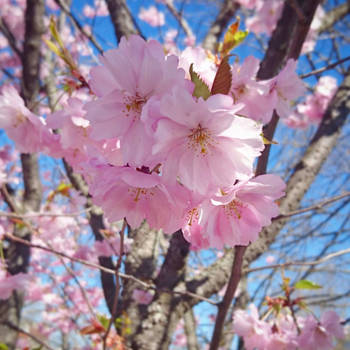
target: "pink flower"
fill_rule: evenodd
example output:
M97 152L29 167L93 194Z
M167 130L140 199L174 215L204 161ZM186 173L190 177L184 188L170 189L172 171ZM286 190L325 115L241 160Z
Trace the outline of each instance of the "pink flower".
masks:
M186 90L174 88L173 92L162 99L160 108L161 114L167 117L159 120L155 134L155 143L153 147L153 154L162 154L166 160L163 165L163 174L168 181L175 181L177 175L182 184L191 190L203 194L215 192L218 187L231 184L237 179L247 178L251 176L254 159L258 156L264 147L260 135L261 129L251 120L235 116L236 112L241 109L240 105L234 107L232 99L228 96L217 94L205 101L201 98L196 101Z
M318 123L321 121L330 101L334 95L337 89L337 81L334 77L328 76L322 76L315 87L315 94L307 96L305 102L297 106L297 112L309 123Z
M129 225L133 228L138 228L145 218L150 226L158 229L162 228L167 233L173 233L181 227L181 220L174 220L174 217L179 217L176 213L180 210L175 207L175 203L172 199L160 176L155 174L151 174L128 167L117 167L103 166L96 173L95 180L91 185L91 193L96 204L100 205L105 212L107 217L111 221L117 221L125 217Z
M232 68L232 78L231 93L236 103L243 103L244 107L240 112L240 114L261 122L266 123L270 121L275 104L274 98L269 93L269 86L268 82L256 81L256 75L258 71L260 61L253 56L249 56L244 61L242 65L234 64Z
M0 271L0 299L4 300L9 298L12 292L17 289L21 290L25 289L25 285L29 282L30 277L27 274L21 273L14 275L7 275L6 277L6 272L4 271Z
M184 39L184 44L187 46L194 46L196 41L196 36L192 35L188 36Z
M179 57L179 67L183 68L185 72L187 80L191 78L190 77L189 70L192 63L193 65L193 70L198 73L205 83L210 87L211 87L215 77L217 69L215 62L209 58L208 54L203 48L199 47L187 47L181 54Z
M274 29L282 11L283 1L277 0L256 0L256 6L255 15L247 18L246 22L246 26L248 30L253 32L257 34L266 33L264 34L270 35ZM244 1L247 2L247 0Z
M28 153L43 151L47 150L50 145L57 142L57 135L52 134L46 126L43 120L34 114L24 105L24 101L19 95L16 89L11 86L6 86L2 89L2 93L0 96L0 128L4 128L8 135L16 144L17 149L21 152ZM31 138L27 136L31 134Z
M138 166L147 165L138 163L143 155L151 154L152 150L148 149L149 141L145 139L144 125L140 120L145 105L151 97L159 98L176 86L185 88L186 84L183 71L177 68L179 60L174 56L165 56L162 46L156 41L146 42L138 36L131 36L128 40L123 37L120 43L118 49L107 51L101 59L103 66L94 67L91 71L91 85L99 98L85 105L88 113L86 117L90 122L92 129L91 137L99 140L103 140L116 137L120 138L123 151L124 163L134 164ZM143 142L134 142L135 138Z
M285 183L278 176L272 175L262 175L248 181L244 181L222 191L222 195L214 197L214 199L203 204L203 218L200 222L209 238L210 246L221 249L224 245L232 246L239 245L246 245L256 240L263 226L267 226L271 223L271 219L279 214L279 209L277 205L274 201L282 197L284 193Z
M340 319L336 312L332 311L326 311L322 316L319 323L314 317L310 316L306 318L303 322L302 327L302 332L298 340L300 350L314 350L312 349L324 350L333 349L333 341L334 337L340 339L344 339L344 330L340 323Z
M233 329L236 334L244 338L244 343L246 350L265 349L265 346L268 344L269 336L271 333L271 327L265 322L259 320L258 311L254 304L249 304L250 315L244 310L237 310L234 314L233 325Z
M150 292L138 289L134 289L133 292L132 296L135 301L140 304L144 305L148 305L152 300L154 295L151 293Z
M271 86L270 93L274 96L276 103L275 109L279 116L283 118L287 118L292 112L291 106L291 102L304 94L306 89L302 81L298 76L295 71L297 62L293 59L289 59L286 65L276 77L271 80Z
M147 23L151 26L154 27L163 26L165 23L165 17L163 13L163 12L158 11L156 7L152 6L147 9L146 9L142 7L138 16L139 18Z

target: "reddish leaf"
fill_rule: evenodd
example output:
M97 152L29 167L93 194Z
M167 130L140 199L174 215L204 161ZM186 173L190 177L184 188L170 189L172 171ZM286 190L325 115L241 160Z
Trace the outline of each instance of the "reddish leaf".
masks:
M232 80L232 75L231 68L228 62L229 56L227 56L222 59L214 80L211 91L211 95L219 94L227 94L230 92Z

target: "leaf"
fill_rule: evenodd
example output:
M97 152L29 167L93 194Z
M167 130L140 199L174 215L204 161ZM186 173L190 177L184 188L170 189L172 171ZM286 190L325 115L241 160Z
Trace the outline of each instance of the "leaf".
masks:
M299 280L294 286L294 288L298 289L313 290L320 289L323 287L315 283L308 280Z
M279 143L273 140L271 141L266 138L262 132L260 135L262 137L263 141L263 143L266 145L273 144L277 144Z
M97 317L102 326L107 330L109 323L109 319L104 315L98 315Z
M55 46L57 45L51 41L44 38L45 39L43 39L46 44L52 52L53 52L58 56L63 59L64 59L63 55L59 47Z
M210 91L208 86L207 85L201 78L193 69L193 62L190 67L189 72L191 77L191 81L194 83L195 87L193 92L193 96L198 97L198 98L201 97L205 100L210 96Z
M53 16L50 17L50 22L49 26L50 32L52 36L57 42L62 50L64 49L63 41L62 41L59 33L57 29L56 23Z
M57 193L59 193L64 196L68 197L69 195L69 191L72 187L72 185L70 184L63 183L59 184L56 190Z
M6 344L2 343L0 343L0 350L9 350L8 346Z
M85 327L84 327L80 330L80 334L84 335L88 335L95 334L105 333L106 331L105 327L98 321L96 320L92 320L91 323L92 324Z
M211 91L211 95L219 94L227 94L230 92L232 80L232 75L231 68L228 62L228 60L230 56L225 56L222 60L215 76Z
M239 28L240 20L238 16L236 22L231 25L228 29L224 36L224 40L219 49L219 53L223 56L225 56L229 54L233 48L237 46L245 39L248 34L248 31L238 31L238 26Z

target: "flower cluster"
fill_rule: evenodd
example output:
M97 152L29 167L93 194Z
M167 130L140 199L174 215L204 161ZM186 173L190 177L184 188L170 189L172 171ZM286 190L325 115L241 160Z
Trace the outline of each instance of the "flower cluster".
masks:
M344 339L344 330L340 323L339 316L333 311L328 311L324 312L319 321L312 316L302 317L298 317L294 321L292 316L288 314L280 314L275 318L271 320L264 320L260 319L255 305L251 304L249 307L250 313L243 310L235 311L233 328L235 333L243 337L246 350L251 350L255 349L260 350L309 350L313 349L326 350L333 348L333 338Z
M291 101L305 92L303 85L295 73L295 62L290 60L278 76L267 81L257 81L258 60L249 56L240 67L235 63L231 68L231 86L225 93L211 92L222 60L199 48L187 48L180 56L164 54L163 47L156 41L145 41L136 35L127 39L123 38L117 49L107 51L101 58L101 64L91 70L89 84L94 96L87 94L84 100L76 94L65 102L65 108L48 116L45 122L28 111L14 89L6 90L0 100L0 122L12 138L21 146L23 130L39 133L40 137L34 138L35 144L22 146L32 151L42 150L54 157L65 157L77 172L81 173L87 181L94 202L102 207L111 222L125 218L132 228L138 227L145 218L152 227L171 234L181 228L194 249L240 245L246 245L255 240L262 227L268 225L272 217L278 215L278 208L274 201L283 196L284 182L274 175L264 175L254 178L253 163L263 150L262 125L270 120L274 109L283 117L290 115ZM196 90L203 79L202 85L207 88L209 95L198 96ZM52 129L59 130L59 134L53 134ZM189 66L194 69L189 75Z

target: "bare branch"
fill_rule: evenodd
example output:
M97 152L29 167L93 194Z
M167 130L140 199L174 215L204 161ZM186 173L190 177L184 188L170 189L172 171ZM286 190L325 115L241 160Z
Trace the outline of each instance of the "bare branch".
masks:
M188 23L185 18L184 18L180 12L179 13L171 1L167 1L166 4L166 6L168 9L176 19L184 31L187 37L190 37L194 36L192 31Z
M143 36L139 28L128 7L125 0L105 0L107 4L112 22L113 24L117 40L119 42L123 36L127 37L133 34L137 34L143 37Z
M284 268L286 268L290 266L312 266L321 264L330 260L336 257L348 254L350 254L350 247L349 249L345 249L334 253L329 254L326 256L322 258L312 261L296 261L288 262L280 264L272 264L270 265L253 268L248 268L243 271L245 273L255 272L257 271L269 269Z
M211 26L203 42L202 46L206 49L213 51L215 51L216 46L222 34L226 29L226 28L236 12L239 8L239 4L232 0L225 0L222 4L222 6L215 20Z
M334 202L350 196L350 192L346 192L342 194L328 199L313 205L309 207L296 210L286 213L282 213L277 217L272 220L277 220L281 218L291 217L292 216L307 212L309 211L322 209L323 207L328 205Z
M76 27L93 45L98 51L101 55L103 53L103 49L102 48L96 40L94 36L86 31L82 26L78 20L64 1L60 0L55 0L55 1L58 5L67 15L73 22Z
M110 275L115 275L115 270L107 268L101 265L68 255L62 252L56 250L52 248L38 244L35 244L28 241L20 238L8 233L5 233L4 236L14 241L18 242L31 248L40 249L53 254L87 266L91 268L97 269ZM165 292L171 294L185 296L203 301L207 302L213 305L217 303L209 299L200 295L183 290L158 289L155 285L144 281L137 278L135 276L120 272L118 272L118 276L123 279L127 280L131 280L136 283L143 288L157 291L157 290Z
M8 26L4 18L0 17L0 31L6 38L12 50L17 54L19 58L22 58L22 53L18 45L17 41L15 37Z
M55 350L45 342L34 335L15 325L10 322L6 322L6 325L17 332L21 333L27 336L33 340L38 344L45 348L51 350Z
M316 75L324 72L325 71L329 70L349 60L350 60L350 56L349 56L342 59L331 64L326 66L319 69L314 70L306 74L301 75L300 78L303 79L309 77L313 75Z
M350 13L350 2L347 0L342 4L332 9L331 11L327 12L326 16L324 16L323 22L320 28L319 29L319 33L322 33L331 29L334 25L336 23Z

